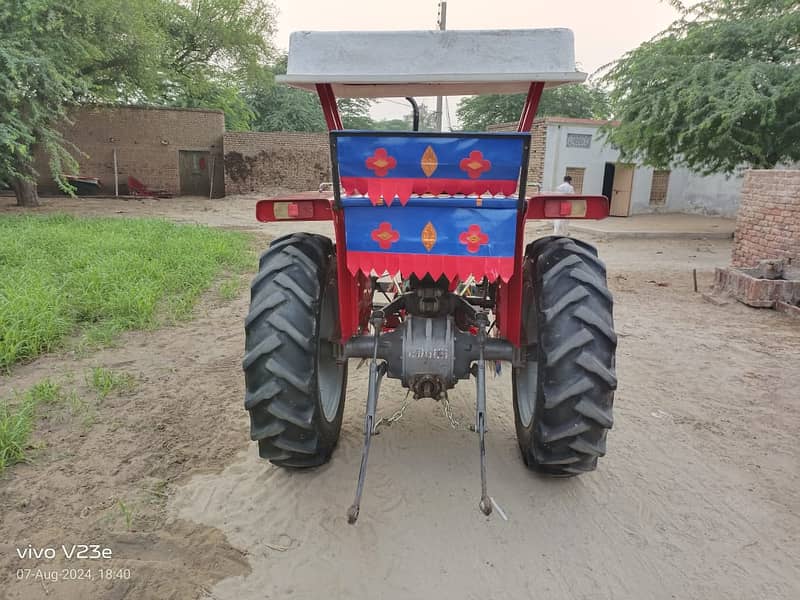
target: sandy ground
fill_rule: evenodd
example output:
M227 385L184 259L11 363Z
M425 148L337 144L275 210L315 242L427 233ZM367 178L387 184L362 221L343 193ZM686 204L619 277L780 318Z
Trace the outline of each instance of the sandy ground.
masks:
M607 263L620 339L617 361L620 384L608 453L597 472L568 480L548 480L529 473L518 458L508 372L489 380L488 488L509 519L479 514L478 442L473 432L452 429L435 402L412 402L401 421L383 429L373 444L360 520L355 528L346 524L345 512L352 499L359 463L366 371L352 364L341 444L329 465L311 472L283 471L260 460L248 438L240 365L247 292L228 304L209 291L192 321L178 327L124 335L117 346L86 356L66 354L43 357L0 379L0 396L47 377L74 377L82 394L81 373L96 364L134 374L140 383L131 395L109 397L96 408L96 423L85 427L68 416L55 415L41 424L34 437L41 445L31 463L14 467L0 481L0 598L231 598L414 598L685 599L795 599L800 597L800 453L796 439L800 426L800 324L786 315L731 303L717 307L692 292L691 270L696 267L702 290L710 285L713 267L728 263L731 244L725 240L609 240L593 238ZM229 201L47 201L41 212L61 209L82 214L149 215L259 230L264 243L288 227L252 225L252 198ZM97 562L19 560L16 548L95 542L113 548L112 567L132 569L128 581L17 581L17 568L99 567ZM455 417L464 425L472 419L473 386L463 381L451 396ZM387 416L401 406L405 392L390 380L383 388L378 412ZM120 499L135 511L129 523L119 507ZM0 202L0 213L17 210Z

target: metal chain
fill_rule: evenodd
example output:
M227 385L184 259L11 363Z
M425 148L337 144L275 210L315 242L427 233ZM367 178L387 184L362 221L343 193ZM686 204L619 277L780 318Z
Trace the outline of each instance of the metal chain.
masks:
M463 426L459 422L454 416L451 403L450 404L448 395L445 393L442 402L443 413L450 423L452 429L457 430L465 430L469 428Z
M373 432L377 434L380 425L390 426L404 417L404 414L410 403L410 390L406 395L401 407L391 415L387 417L382 417L374 424ZM462 426L454 416L453 409L447 394L445 394L442 401L443 414L448 420L453 430L470 430L473 428Z
M388 426L400 420L404 415L405 411L409 404L409 400L410 390L408 391L402 404L400 409L394 412L391 416L387 417L381 417L375 424L373 428L373 432L377 434L378 428L381 424L385 424Z

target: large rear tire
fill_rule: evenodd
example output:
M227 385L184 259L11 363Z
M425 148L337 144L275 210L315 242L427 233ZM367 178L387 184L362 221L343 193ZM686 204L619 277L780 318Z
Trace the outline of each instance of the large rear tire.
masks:
M259 455L277 465L288 467L313 467L327 462L338 440L341 427L347 376L347 362L337 361L337 345L339 341L337 280L334 248L330 238L298 232L276 239L260 259L259 271L251 285L251 307L245 322L246 339L243 366L246 386L245 405L251 420L251 438L259 443Z
M599 456L605 455L607 430L613 425L612 408L617 381L615 371L615 352L617 339L613 328L613 299L607 287L605 267L592 246L571 238L550 236L533 242L525 249L522 340L527 358L525 366L512 370L514 408L517 435L524 461L531 469L550 474L566 476L594 470Z

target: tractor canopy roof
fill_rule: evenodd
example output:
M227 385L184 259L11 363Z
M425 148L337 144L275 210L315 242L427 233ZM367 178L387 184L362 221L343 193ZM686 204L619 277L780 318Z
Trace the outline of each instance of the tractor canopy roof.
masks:
M339 97L395 97L527 92L531 82L544 82L546 87L585 81L586 74L575 69L573 32L568 29L497 30L400 31L294 32L290 38L287 74L276 79L280 82L314 91L316 84L331 84L334 94Z

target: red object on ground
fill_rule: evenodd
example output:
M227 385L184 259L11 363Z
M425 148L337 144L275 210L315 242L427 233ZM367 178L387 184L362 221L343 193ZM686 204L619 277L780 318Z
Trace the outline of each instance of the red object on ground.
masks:
M152 190L135 178L131 176L129 176L127 181L129 193L135 196L166 198L171 198L172 194L168 190L162 189L156 190Z

